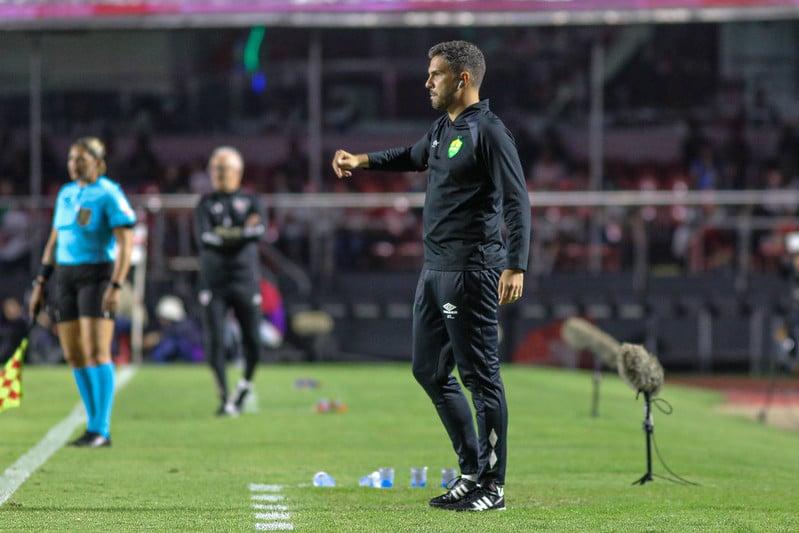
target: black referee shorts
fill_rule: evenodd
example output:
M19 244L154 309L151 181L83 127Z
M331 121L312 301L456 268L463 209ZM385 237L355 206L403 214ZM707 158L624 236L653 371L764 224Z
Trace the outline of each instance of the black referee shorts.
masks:
M53 314L56 322L66 322L76 320L80 317L101 318L114 318L112 313L104 313L102 309L102 301L103 295L110 281L113 270L113 262L72 265L58 265L55 272L55 299L53 303Z

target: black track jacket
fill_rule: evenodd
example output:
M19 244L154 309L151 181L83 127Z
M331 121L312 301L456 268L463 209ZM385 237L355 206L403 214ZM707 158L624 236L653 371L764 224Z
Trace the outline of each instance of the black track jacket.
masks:
M489 100L483 100L465 109L453 123L446 114L436 121L426 135L412 146L368 153L369 169L397 171L429 171L423 217L424 266L429 269L450 271L479 270L495 268L527 269L531 227L531 207L524 177L514 139L502 122L489 108ZM507 229L507 249L502 237L501 216Z
M240 190L233 193L214 192L202 195L194 211L194 227L195 239L200 251L200 274L205 282L215 286L241 282L257 282L260 278L258 241L265 233L266 215L259 198L255 195ZM259 214L261 223L253 226L244 226L245 221L252 214Z

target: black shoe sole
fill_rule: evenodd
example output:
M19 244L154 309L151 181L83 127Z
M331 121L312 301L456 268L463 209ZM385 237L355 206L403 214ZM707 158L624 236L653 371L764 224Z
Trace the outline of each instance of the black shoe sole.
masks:
M98 434L86 431L83 435L76 439L70 442L69 445L73 447L84 447L88 445L90 441L96 438Z

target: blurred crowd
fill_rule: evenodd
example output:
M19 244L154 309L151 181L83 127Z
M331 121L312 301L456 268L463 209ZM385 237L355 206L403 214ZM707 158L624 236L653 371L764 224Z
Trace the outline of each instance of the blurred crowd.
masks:
M602 190L791 190L799 187L799 135L791 122L778 122L771 127L773 145L752 147L751 136L764 133L763 126L751 126L743 114L724 124L707 124L687 116L669 151L680 155L672 159L607 157L604 162L604 172L598 187ZM417 268L420 258L421 210L399 206L390 208L325 210L324 216L307 209L280 209L272 213L270 241L300 265L310 261L309 237L313 231L333 233L337 267L347 269L384 267ZM735 235L726 230L694 230L731 208L704 209L680 205L640 209L604 209L600 215L604 269L629 269L632 255L630 240L638 214L649 229L652 262L676 265L683 269L706 268L725 263L733 252ZM266 194L330 192L334 193L421 192L425 190L425 175L413 173L383 173L378 178L358 172L349 180L338 180L323 173L322 180L310 177L308 145L299 134L286 138L281 157L268 164L251 163L245 170L247 189ZM139 133L127 153L116 153L113 135L108 141L110 177L120 182L129 194L199 194L207 191L208 180L202 160L168 161L157 152L158 137ZM586 154L575 152L556 125L535 133L516 123L514 132L530 191L581 191L593 188ZM0 131L0 263L4 272L27 271L30 261L30 232L35 214L21 207L14 197L27 194L28 150L8 141L8 131ZM584 268L591 225L597 221L596 209L570 207L536 208L538 237L544 241L543 271ZM43 194L53 195L66 180L65 169L51 143L43 143ZM767 217L791 217L797 214L794 205L757 205L750 214ZM753 252L769 254L768 245L757 245ZM701 261L695 257L695 246L702 246ZM756 259L754 268L769 261ZM327 152L321 154L322 160L330 159Z

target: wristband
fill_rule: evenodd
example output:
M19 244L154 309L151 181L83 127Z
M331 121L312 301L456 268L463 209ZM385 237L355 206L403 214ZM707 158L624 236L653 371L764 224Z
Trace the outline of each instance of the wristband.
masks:
M46 264L42 263L40 266L39 271L37 275L37 279L40 275L44 282L48 281L52 274L54 270L54 264Z
M118 290L122 288L122 286L121 284L117 282L112 280L110 283L110 286Z

